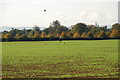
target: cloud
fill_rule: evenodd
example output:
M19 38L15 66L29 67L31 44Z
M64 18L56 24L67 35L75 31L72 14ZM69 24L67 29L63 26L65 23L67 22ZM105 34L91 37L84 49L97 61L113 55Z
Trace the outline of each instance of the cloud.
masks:
M95 21L99 19L99 15L101 15L97 12L94 12L90 14L87 16L88 19L92 21L95 20Z
M60 12L56 13L56 16L60 16L64 14L64 12Z
M89 12L85 11L87 12L84 11L82 12L78 15L79 22L82 22L90 24L92 23L93 24L96 20L97 22L100 17L100 13L98 12Z

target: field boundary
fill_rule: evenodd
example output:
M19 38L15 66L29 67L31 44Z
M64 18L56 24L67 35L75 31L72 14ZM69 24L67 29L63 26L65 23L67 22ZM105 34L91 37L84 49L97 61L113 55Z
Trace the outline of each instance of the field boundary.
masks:
M27 38L21 39L11 38L7 39L3 38L0 38L0 42L8 42L21 41L56 41L69 40L115 40L120 39L120 38L64 38L66 39L62 38L64 39L54 38Z

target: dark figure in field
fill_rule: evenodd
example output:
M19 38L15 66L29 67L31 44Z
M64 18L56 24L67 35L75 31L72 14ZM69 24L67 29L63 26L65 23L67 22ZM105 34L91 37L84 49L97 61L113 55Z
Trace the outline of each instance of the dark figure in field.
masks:
M59 42L63 41L62 40L61 36L59 39Z

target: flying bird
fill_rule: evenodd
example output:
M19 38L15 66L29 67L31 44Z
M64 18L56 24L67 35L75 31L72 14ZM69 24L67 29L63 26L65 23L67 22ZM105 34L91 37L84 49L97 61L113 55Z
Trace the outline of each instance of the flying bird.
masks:
M46 12L46 9L44 9L44 12Z

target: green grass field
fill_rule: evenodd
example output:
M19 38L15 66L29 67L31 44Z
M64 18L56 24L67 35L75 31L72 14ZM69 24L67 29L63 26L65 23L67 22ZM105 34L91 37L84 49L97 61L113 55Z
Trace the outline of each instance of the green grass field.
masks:
M80 40L78 41L61 41L63 42L55 41L46 41L26 42L3 42L2 45L2 52L3 52L2 56L3 76L3 77L12 78L57 78L67 78L65 77L74 78L86 78L90 77L99 78L117 78L118 76L118 40L95 40L91 41L89 40L83 41L85 40Z

